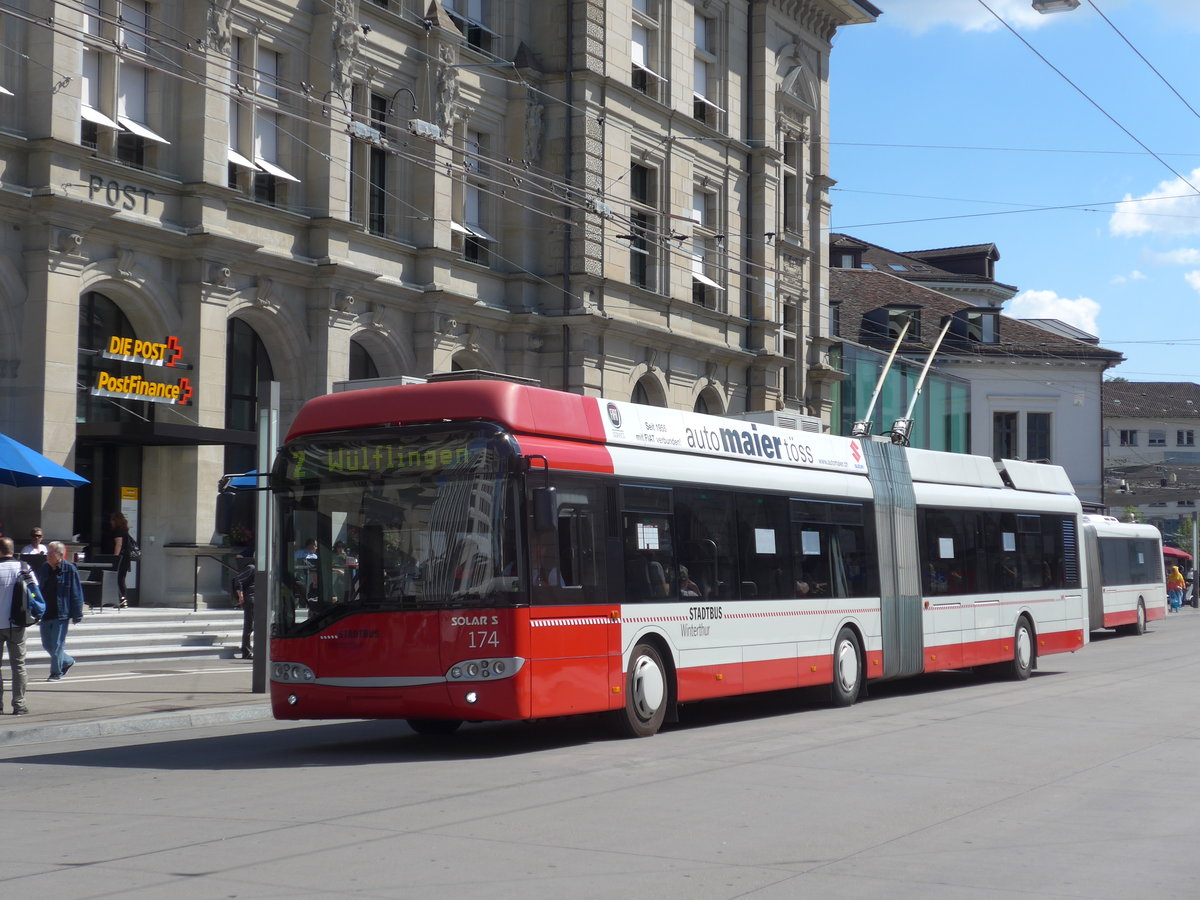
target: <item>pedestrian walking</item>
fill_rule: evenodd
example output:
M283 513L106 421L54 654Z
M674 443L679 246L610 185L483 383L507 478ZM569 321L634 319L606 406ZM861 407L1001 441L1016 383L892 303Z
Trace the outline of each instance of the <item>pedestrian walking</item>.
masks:
M6 650L9 656L11 671L12 709L13 715L25 715L28 711L25 700L26 689L25 644L25 627L12 622L12 599L21 571L21 563L14 558L14 544L11 538L0 537L0 666L3 661L3 654ZM3 704L3 674L0 668L0 710Z
M133 545L127 518L121 513L115 512L110 515L109 520L114 540L113 555L117 557L116 565L119 597L118 608L126 608L126 580L131 564L131 554Z
M233 587L236 605L243 610L243 628L241 646L241 659L253 659L252 636L253 632L256 568L253 556L249 556L245 567L233 579Z
M78 624L83 618L84 597L78 570L74 564L66 560L66 547L62 542L54 541L47 546L47 561L37 570L37 576L46 605L45 615L39 624L42 645L50 658L50 681L60 681L76 661L64 648L69 624Z
M1182 604L1183 595L1185 588L1185 580L1178 566L1172 566L1168 574L1166 584L1170 609L1172 611L1180 611Z

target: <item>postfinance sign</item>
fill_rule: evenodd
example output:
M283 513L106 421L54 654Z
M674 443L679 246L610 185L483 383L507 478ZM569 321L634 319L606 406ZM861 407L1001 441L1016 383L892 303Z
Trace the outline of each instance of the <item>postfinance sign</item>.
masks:
M90 388L91 395L175 405L192 405L195 387L188 376L182 376L174 381L153 381L138 375L117 375L103 371L98 373L96 381ZM102 358L140 365L178 370L191 369L191 365L182 361L184 350L177 336L169 336L163 341L146 341L114 334L101 354Z

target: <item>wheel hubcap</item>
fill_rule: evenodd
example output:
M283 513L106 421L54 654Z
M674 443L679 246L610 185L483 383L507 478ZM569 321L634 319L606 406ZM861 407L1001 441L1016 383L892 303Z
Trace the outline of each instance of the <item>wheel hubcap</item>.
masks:
M857 653L849 642L844 642L839 646L838 659L838 676L841 688L847 692L853 689L858 680L859 664Z
M1031 655L1031 637L1029 631L1022 627L1018 632L1016 643L1016 656L1018 663L1023 669L1030 665Z
M640 657L635 664L633 678L633 701L639 716L645 719L652 718L662 704L665 694L665 680L661 669L649 657Z

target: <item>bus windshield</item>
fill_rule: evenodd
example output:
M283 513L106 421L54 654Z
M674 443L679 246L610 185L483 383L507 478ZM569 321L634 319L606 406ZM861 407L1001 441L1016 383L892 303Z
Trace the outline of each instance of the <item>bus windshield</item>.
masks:
M279 600L275 610L274 634L281 637L313 632L352 612L512 605L519 599L518 540L519 479L512 440L497 426L478 424L469 427L423 426L376 432L305 438L282 448L273 477L279 510L280 558Z

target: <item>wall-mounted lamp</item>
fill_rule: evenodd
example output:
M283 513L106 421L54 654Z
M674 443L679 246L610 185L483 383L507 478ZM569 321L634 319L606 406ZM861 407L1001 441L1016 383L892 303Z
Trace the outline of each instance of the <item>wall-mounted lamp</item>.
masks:
M326 102L331 95L337 96L342 103L345 112L348 116L352 114L345 98L339 91L331 89L324 94L322 98L322 117L329 117L329 108Z
M412 99L412 112L415 113L418 111L418 105L413 91L407 88L401 87L394 92L390 100L385 114L385 118L390 117L395 107L395 102L398 95L402 93L407 93Z
M372 30L371 26L367 24L362 24L361 29L364 35L369 35Z
M1080 6L1081 0L1032 0L1032 8L1042 14L1070 11L1075 9Z
M765 234L766 242L769 244L773 243L776 236L776 232L767 232Z

